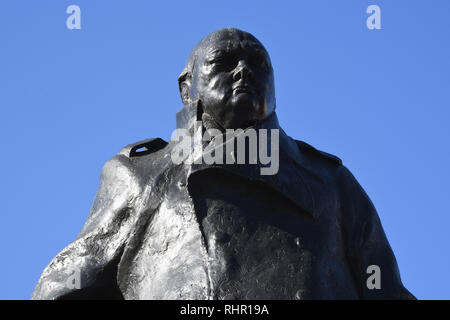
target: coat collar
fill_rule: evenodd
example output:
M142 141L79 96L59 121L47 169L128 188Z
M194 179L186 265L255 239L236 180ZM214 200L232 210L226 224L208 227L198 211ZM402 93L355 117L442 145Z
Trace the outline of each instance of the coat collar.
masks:
M308 168L306 155L302 154L296 142L285 133L279 125L275 112L268 119L250 128L259 129L279 129L279 169L277 173L273 175L262 175L260 170L262 166L258 160L258 164L216 164L208 165L203 163L188 165L188 178L197 172L206 170L217 169L225 170L230 173L264 183L272 188L281 194L298 207L305 213L313 218L317 218L317 211L314 190L323 184L323 180L320 175ZM224 143L212 146L215 148L221 147L225 149ZM276 145L269 140L270 148ZM214 144L214 139L210 144ZM270 136L270 131L267 135Z

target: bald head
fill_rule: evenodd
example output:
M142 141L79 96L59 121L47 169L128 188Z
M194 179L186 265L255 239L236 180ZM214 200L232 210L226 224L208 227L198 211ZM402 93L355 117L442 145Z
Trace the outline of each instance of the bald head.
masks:
M237 29L221 29L210 34L201 40L191 52L184 69L179 78L180 93L185 106L197 101L202 107L203 118L212 119L220 128L242 128L264 119L270 115L275 109L275 100L273 71L269 56L262 44L251 34Z

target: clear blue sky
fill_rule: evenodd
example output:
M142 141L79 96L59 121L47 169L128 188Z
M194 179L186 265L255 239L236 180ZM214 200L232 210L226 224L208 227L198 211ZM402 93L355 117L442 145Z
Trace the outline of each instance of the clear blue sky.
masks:
M251 32L265 45L271 56L275 71L277 110L281 124L288 134L342 158L373 200L398 261L403 282L410 291L420 299L450 299L450 293L450 208L450 144L450 0L294 1L180 1L2 0L0 6L0 44L1 169L0 299L28 299L43 269L60 250L74 240L85 221L97 189L102 165L126 144L150 137L169 138L175 125L175 112L182 107L176 82L190 50L202 37L218 28L235 27ZM80 5L82 13L82 30L67 30L65 9L72 4ZM382 30L367 30L366 25L366 7L371 4L380 5Z

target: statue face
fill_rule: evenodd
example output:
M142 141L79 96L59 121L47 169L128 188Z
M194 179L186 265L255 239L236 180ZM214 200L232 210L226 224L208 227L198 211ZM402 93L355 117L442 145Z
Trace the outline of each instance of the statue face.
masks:
M201 42L196 55L196 60L193 73L193 81L190 96L200 98L203 107L203 111L211 116L213 120L225 128L244 128L256 122L264 119L274 111L275 104L273 70L271 64L270 59L265 49L258 40L248 33L234 29L222 29L208 36Z

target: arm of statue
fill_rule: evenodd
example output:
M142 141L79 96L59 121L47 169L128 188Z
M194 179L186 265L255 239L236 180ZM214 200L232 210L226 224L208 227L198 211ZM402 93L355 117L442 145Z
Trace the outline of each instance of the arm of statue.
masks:
M120 154L107 161L102 170L99 189L97 193L87 221L75 241L62 250L51 262L43 272L33 293L31 299L109 299L122 298L116 279L117 267L133 220L135 216L136 196L141 190L131 168L130 160L127 156Z
M352 270L356 285L359 290L361 299L416 299L402 284L396 260L392 250L389 244L375 208L366 193L348 169L341 165L340 179L342 184L341 189L343 192L343 223L347 246L347 257Z

